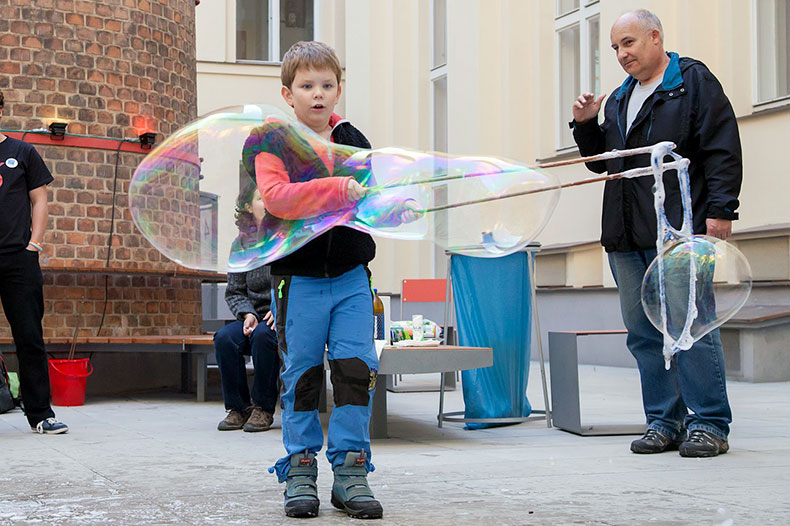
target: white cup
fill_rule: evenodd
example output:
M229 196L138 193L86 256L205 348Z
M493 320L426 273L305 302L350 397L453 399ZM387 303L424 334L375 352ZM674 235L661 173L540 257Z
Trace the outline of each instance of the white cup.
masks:
M419 341L423 340L424 324L423 315L412 315L413 337L413 341Z

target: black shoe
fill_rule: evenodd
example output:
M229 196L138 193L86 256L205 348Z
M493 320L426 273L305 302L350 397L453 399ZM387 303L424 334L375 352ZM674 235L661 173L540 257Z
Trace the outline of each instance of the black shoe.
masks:
M654 429L648 429L643 437L632 442L630 448L632 452L639 454L651 454L665 452L663 451L677 450L681 442L673 440Z
M684 457L712 457L726 453L729 449L729 445L727 440L718 437L709 432L697 429L691 431L688 439L681 444L679 448L679 454Z

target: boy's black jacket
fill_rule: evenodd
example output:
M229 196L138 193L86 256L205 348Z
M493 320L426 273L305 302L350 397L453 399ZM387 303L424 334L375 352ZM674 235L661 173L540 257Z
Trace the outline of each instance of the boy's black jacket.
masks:
M335 227L327 232L312 240L296 251L270 264L272 275L281 276L294 275L316 277L336 277L360 265L366 265L375 257L376 244L370 235L348 227ZM338 124L332 132L332 138L335 143L369 149L371 145L364 135L350 123L345 121Z

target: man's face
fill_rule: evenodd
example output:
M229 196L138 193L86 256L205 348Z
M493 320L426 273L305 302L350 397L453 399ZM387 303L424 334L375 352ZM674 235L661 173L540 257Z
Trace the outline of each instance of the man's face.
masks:
M617 55L618 62L629 75L640 81L647 81L654 77L662 65L663 47L658 30L647 31L634 15L625 15L616 21L611 30L611 45Z
M298 120L318 133L324 130L327 125L342 92L334 72L328 69L299 69L296 73L294 80L290 89L284 86L282 90L282 94L287 103L292 107Z

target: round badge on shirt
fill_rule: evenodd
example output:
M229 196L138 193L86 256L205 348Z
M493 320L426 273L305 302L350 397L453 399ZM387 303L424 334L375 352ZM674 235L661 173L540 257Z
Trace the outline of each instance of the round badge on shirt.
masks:
M8 158L5 163L5 165L12 169L17 167L18 165L18 161L14 158Z

